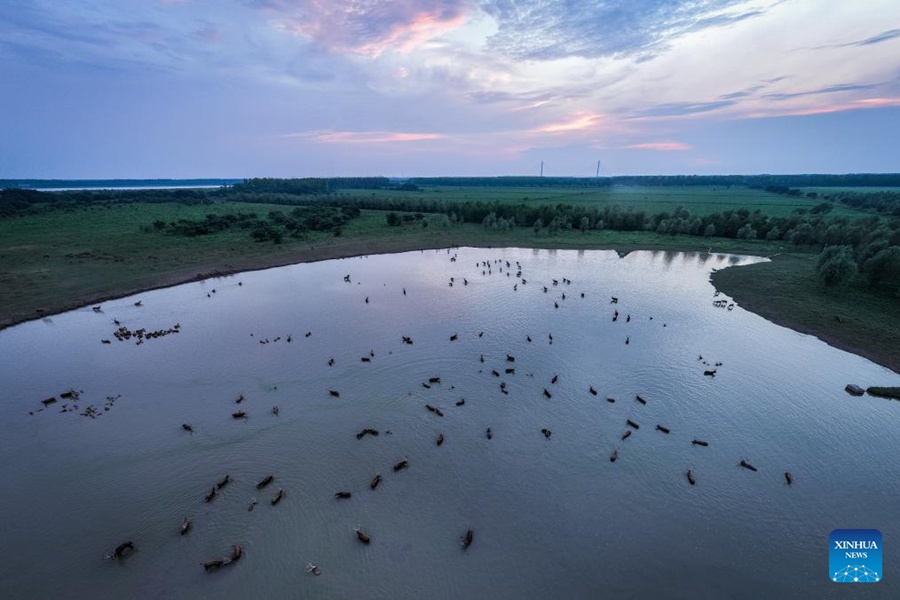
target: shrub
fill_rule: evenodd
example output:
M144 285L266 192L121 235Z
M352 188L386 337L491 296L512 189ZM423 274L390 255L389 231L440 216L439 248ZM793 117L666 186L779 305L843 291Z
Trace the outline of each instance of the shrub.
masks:
M852 248L848 246L827 246L820 255L815 268L826 288L846 284L857 273L857 265L853 258Z

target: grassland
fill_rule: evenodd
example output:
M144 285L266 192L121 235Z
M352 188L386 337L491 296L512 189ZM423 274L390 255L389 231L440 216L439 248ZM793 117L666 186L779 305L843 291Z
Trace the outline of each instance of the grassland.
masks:
M779 324L801 332L811 334L834 346L866 357L895 371L900 372L900 304L896 297L871 293L852 287L840 288L824 291L814 271L817 255L806 253L792 253L778 255L770 262L720 270L713 274L712 280L716 288L737 299L742 307Z
M687 208L693 215L700 216L737 209L759 210L770 216L788 216L796 210L811 210L823 200L804 197L788 197L756 189L720 187L667 187L613 186L609 187L581 189L526 187L426 187L419 191L371 190L349 190L342 192L342 196L362 199L384 197L417 198L459 202L477 201L532 205L551 204L591 205L600 208L617 204L626 209L640 210L647 213L672 212L679 206ZM855 217L867 215L863 212L837 204L831 214Z
M743 306L779 323L817 336L834 345L863 355L900 373L900 312L897 299L851 290L823 292L812 271L816 254L799 253L786 242L662 235L648 232L587 231L562 230L554 234L521 227L505 231L458 223L426 228L415 222L398 227L387 227L384 212L366 210L344 227L340 236L318 232L301 239L285 237L283 244L253 242L247 231L229 230L209 236L183 237L148 228L155 220L202 219L208 214L254 212L264 217L270 210L286 210L282 205L224 202L211 205L157 204L115 204L84 207L0 220L0 327L137 292L240 271L347 256L454 246L637 250L642 249L714 251L774 256L772 262L716 272L713 282ZM596 202L599 194L609 192L603 201L627 205L623 198L631 198L636 209L652 212L684 205L696 214L742 207L772 213L814 206L816 201L745 190L630 188L619 190L545 190L541 189L501 190L438 188L409 194L442 194L441 198L494 200L559 203Z
M855 186L843 186L841 187L804 187L798 188L804 194L810 193L814 192L820 196L824 195L829 196L835 194L849 193L854 194L868 194L880 192L896 192L900 191L897 187L881 186L867 186L863 187Z
M554 236L536 235L528 227L507 232L487 230L477 225L460 224L444 229L425 229L417 224L388 229L383 212L367 211L346 225L340 238L326 233L313 234L302 240L286 238L283 244L255 243L245 231L227 231L210 236L185 237L154 231L141 231L156 220L201 219L207 214L224 214L251 211L263 215L270 210L284 210L282 205L223 203L206 206L190 206L179 204L123 204L89 207L0 220L0 327L112 297L222 273L344 256L457 245L494 246L506 245L571 248L669 248L680 245L684 248L698 248L698 244L688 238L678 242L665 235L601 231L585 234L569 231ZM752 243L715 239L717 250L753 249Z

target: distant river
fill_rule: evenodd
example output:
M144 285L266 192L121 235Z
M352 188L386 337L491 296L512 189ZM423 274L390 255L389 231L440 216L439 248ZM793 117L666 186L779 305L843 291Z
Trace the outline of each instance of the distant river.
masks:
M710 271L760 261L751 257L653 252L570 251L464 248L326 261L236 275L123 298L0 331L0 483L0 598L688 598L845 598L850 590L829 580L827 536L836 528L880 528L886 545L883 581L853 588L853 598L900 597L900 402L845 394L844 385L900 385L900 375L761 318L714 294ZM181 331L137 342L116 340L116 318L128 331ZM229 555L233 543L243 548L242 559L208 574L200 563ZM121 560L104 559L119 543L132 539L136 550ZM226 473L233 479L208 504L203 498ZM471 528L474 541L464 552L459 539ZM270 473L275 482L259 491L255 483ZM355 437L362 428L378 429L380 436ZM190 533L179 535L184 517L193 519ZM357 527L372 539L367 547L357 540ZM269 503L280 488L286 495L276 507ZM81 393L76 400L59 397L70 388ZM409 468L394 473L392 466L405 458ZM320 577L306 572L308 562L319 566ZM379 472L383 480L373 492L369 483ZM742 458L759 472L740 468Z

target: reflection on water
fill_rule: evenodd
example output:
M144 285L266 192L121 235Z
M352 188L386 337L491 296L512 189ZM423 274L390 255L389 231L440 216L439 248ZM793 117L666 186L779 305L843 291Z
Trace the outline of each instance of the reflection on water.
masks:
M650 597L836 597L840 590L827 580L827 538L833 528L875 528L895 540L900 463L891 459L900 430L896 402L844 394L846 383L899 385L897 374L741 310L714 308L709 271L760 259L703 253L579 251L462 249L357 258L292 266L180 286L105 303L100 314L88 307L0 332L3 421L0 425L0 524L4 533L0 571L1 597L323 597L443 598ZM884 581L855 592L863 598L900 593L889 550ZM180 328L180 333L136 342L116 340L114 319L132 331ZM235 542L245 550L241 560L218 572L206 574L200 563L227 555ZM121 562L102 558L124 540L133 540L137 551ZM208 504L203 497L226 473L234 479ZM464 553L459 537L473 529L473 544ZM276 481L261 491L254 484L267 473ZM356 540L356 526L371 536L368 547ZM381 433L358 440L355 434L367 426ZM194 519L190 534L179 535L184 517ZM756 474L738 467L744 458L760 469ZM395 473L391 466L406 457L410 468ZM308 562L322 568L319 578L304 571ZM76 400L59 398L69 388L82 392ZM640 426L623 441L628 419ZM280 488L286 495L276 507L269 502ZM59 400L42 411L40 401L51 396ZM373 491L369 482L380 472L383 482ZM337 490L351 491L350 499L334 499Z

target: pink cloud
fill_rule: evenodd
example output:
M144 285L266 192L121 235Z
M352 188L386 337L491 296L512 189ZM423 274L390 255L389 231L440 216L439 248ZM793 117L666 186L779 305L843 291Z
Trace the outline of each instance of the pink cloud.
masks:
M690 145L678 142L649 142L645 143L632 144L624 147L630 149L654 150L659 151L683 151L693 149Z
M376 57L392 46L399 52L406 53L432 38L437 37L465 23L465 16L461 14L449 19L443 19L433 14L421 13L414 16L410 23L398 24L392 27L390 32L381 39L361 46L356 49L358 53Z
M296 137L311 138L317 141L330 144L377 144L407 142L417 142L443 139L445 135L433 133L411 133L375 131L365 132L343 131L326 131L322 132L291 134L285 134L281 137L291 138Z
M331 0L302 0L295 2L284 0L268 0L260 7L272 17L272 25L277 29L307 38L316 45L335 52L349 52L376 57L390 49L400 52L406 52L463 24L467 19L468 0L452 0L448 2L436 3L425 0L396 0L389 2L373 2L369 0L354 0L338 2Z
M821 106L801 108L797 108L775 111L765 111L755 112L748 115L749 118L764 118L782 116L802 116L833 113L846 111L895 106L900 106L900 98L868 98L847 102Z
M596 130L602 115L591 113L579 113L564 121L549 124L538 127L530 131L531 133L546 134L569 133L574 132L591 131Z

